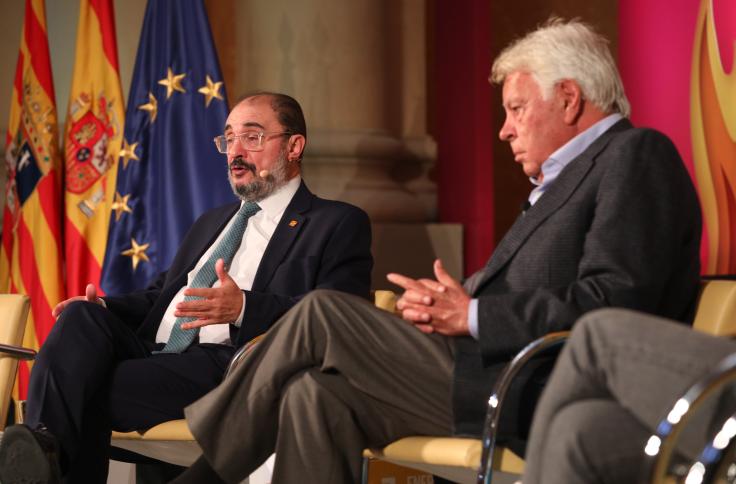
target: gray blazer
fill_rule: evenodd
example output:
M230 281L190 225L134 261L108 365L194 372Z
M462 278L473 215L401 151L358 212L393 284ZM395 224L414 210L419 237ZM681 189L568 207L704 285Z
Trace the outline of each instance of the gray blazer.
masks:
M495 250L486 266L466 282L466 286L479 301L479 341L466 337L456 339L454 392L453 399L456 433L479 435L487 397L498 374L508 360L527 343L549 332L570 329L574 321L585 312L604 306L632 308L686 322L692 320L699 279L699 252L701 229L700 207L692 182L674 146L666 136L653 130L634 128L628 120L622 120L613 126L567 166L534 205L519 217ZM518 409L520 413L510 412L509 431L515 433L529 421L533 405L518 405L535 399L520 392L506 409Z

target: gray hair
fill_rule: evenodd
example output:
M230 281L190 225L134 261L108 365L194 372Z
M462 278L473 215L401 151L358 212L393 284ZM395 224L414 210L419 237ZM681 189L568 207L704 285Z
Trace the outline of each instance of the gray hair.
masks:
M577 19L566 22L559 18L553 17L538 29L515 41L503 50L493 63L490 81L500 84L511 74L518 71L530 73L539 84L544 98L548 100L554 86L562 80L571 79L577 82L582 91L583 97L606 113L617 112L628 118L630 112L630 105L625 95L622 82L609 48L607 39L595 32L593 28Z

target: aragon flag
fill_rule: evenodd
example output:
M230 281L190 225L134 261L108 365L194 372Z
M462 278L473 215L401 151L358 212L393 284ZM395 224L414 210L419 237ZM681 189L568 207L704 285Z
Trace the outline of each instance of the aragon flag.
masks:
M113 4L112 0L81 0L76 46L76 55L64 137L65 177L65 233L66 290L69 295L80 295L89 281L98 286L106 247L111 208L115 202L115 190L118 158L122 143L124 122L124 106L119 74Z
M61 250L61 193L60 160L55 99L47 36L44 0L25 0L25 14L18 59L13 86L5 156L8 176L0 253L0 292L28 294L31 300L31 307L23 343L26 347L39 348L54 323L50 310L64 297ZM26 398L28 367L21 362L16 397Z
M128 102L123 144L119 161L117 183L101 285L107 294L119 294L142 288L160 272L167 269L183 237L194 220L207 209L235 200L228 182L226 163L214 146L213 138L223 131L228 109L222 79L205 9L201 0L148 0Z

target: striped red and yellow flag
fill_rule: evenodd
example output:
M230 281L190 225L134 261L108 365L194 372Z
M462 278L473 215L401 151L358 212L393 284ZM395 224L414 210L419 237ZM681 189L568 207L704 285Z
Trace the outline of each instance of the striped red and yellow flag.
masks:
M66 289L69 295L82 295L88 282L98 285L106 246L111 209L116 202L115 196L117 161L121 148L124 120L124 108L119 72L112 0L80 0L80 13L77 36L76 57L64 136L65 182L65 249L67 277ZM117 203L124 203L121 198Z
M55 99L46 28L45 4L43 0L26 0L25 16L13 89L6 145L8 180L3 220L2 245L0 249L0 291L30 295L31 309L24 338L24 346L38 348L50 330L54 322L50 311L64 296L61 253L61 209L60 160ZM21 363L16 396L26 397L28 367Z

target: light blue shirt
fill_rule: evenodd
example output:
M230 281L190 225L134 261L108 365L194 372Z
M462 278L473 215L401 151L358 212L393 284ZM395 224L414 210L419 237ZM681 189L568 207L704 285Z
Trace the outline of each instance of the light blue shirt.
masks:
M528 198L530 205L534 205L536 202L555 180L563 169L574 159L587 149L596 139L623 117L618 113L614 113L597 122L592 126L569 141L557 150L543 163L541 169L542 175L542 180L540 183L535 177L529 177L530 181L535 187L531 192Z
M542 163L541 170L543 176L541 182L530 176L530 182L535 185L528 198L530 206L535 204L567 165L582 153L600 136L616 123L624 117L620 113L614 113L604 118L570 140L550 155L550 157ZM468 321L470 334L477 340L479 336L478 307L478 299L471 299L468 308Z

